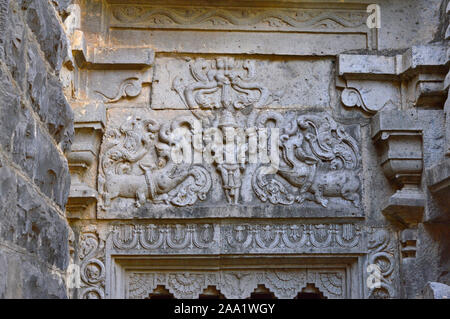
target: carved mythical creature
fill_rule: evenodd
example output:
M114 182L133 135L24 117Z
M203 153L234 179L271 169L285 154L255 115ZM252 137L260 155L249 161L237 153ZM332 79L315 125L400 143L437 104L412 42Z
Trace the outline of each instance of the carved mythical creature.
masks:
M186 124L186 122L174 121L172 125L168 123L161 128L154 120L144 120L134 117L120 125L120 130L112 129L105 134L103 148L103 155L101 159L101 171L99 175L99 191L103 198L103 208L109 207L112 200L118 197L137 199L135 206L139 207L149 200L155 203L175 204L179 206L192 205L198 199L204 199L211 186L210 174L201 166L193 166L188 163L176 164L170 159L170 145L174 142L171 133L178 125Z
M358 171L358 148L354 139L328 115L321 116L313 115L303 115L287 121L279 114L272 112L268 112L258 117L257 125L264 127L268 121L274 121L281 130L280 141L281 160L277 173L270 176L265 173L268 167L260 166L253 175L253 188L258 197L263 201L269 200L272 204L291 204L295 202L301 203L305 200L312 200L325 207L329 201L324 197L339 197L352 202L355 206L359 206L360 197L358 193L360 182L357 175ZM286 186L286 182L295 188L295 194L291 193Z

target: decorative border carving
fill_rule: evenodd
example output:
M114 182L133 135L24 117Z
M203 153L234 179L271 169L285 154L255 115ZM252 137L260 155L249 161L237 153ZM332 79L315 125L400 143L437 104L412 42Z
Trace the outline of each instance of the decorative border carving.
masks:
M234 8L194 6L184 7L178 6L168 7L137 5L111 5L111 27L135 27L157 29L172 28L195 29L235 30L252 31L256 30L279 31L304 31L315 30L333 32L343 30L347 32L350 30L359 31L363 28L367 31L366 20L368 15L365 10L340 10L289 8L261 8L244 7Z
M81 299L104 299L104 295L106 271L104 263L105 261L105 243L99 236L95 228L89 227L80 234L79 252L80 268L80 277L84 287L81 288Z
M349 250L361 250L363 239L360 225L356 224L293 224L261 224L255 225L247 224L229 225L207 224L185 224L161 225L157 224L135 225L115 225L110 234L111 248L117 251L122 251L126 250L130 253L137 251L148 253L158 253L161 249L165 252L178 253L195 250L207 250L228 253L235 252L239 253L251 251L259 252L264 251L281 250L291 252L300 252L304 251L313 252L320 250L334 248Z
M370 232L367 245L369 251L368 255L367 266L372 265L376 265L381 272L378 274L374 274L379 283L374 285L372 288L368 287L368 298L375 299L388 299L397 297L397 292L395 286L396 275L395 272L398 267L396 263L397 258L395 257L396 253L395 244L391 239L391 233L387 230L383 228L372 228Z
M122 250L140 249L149 250L163 249L164 250L205 249L209 249L216 245L215 234L216 230L214 226L209 224L187 225L161 225L150 224L146 225L128 225L114 226L111 235L112 242L115 249Z
M144 272L146 273L135 272L129 273L128 297L132 299L141 299L145 298L159 285L163 285L173 294L175 298L198 298L204 289L211 285L216 287L227 298L236 298L241 299L249 297L258 284L263 284L279 298L284 299L292 299L309 283L314 284L326 297L331 299L340 298L345 298L345 270L339 269L324 270L296 269L289 270L283 269L273 269L269 270L237 271L203 272L199 273L195 272Z

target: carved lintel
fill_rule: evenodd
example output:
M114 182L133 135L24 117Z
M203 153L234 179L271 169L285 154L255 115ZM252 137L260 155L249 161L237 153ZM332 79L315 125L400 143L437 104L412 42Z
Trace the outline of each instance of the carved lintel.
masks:
M384 173L387 177L400 187L384 204L382 210L384 215L393 222L397 222L407 227L414 225L421 221L425 203L423 192L419 188L422 174L423 164L422 139L422 130L416 117L416 113L409 111L384 111L378 113L372 120L372 138L374 142L378 147L380 152L381 165Z

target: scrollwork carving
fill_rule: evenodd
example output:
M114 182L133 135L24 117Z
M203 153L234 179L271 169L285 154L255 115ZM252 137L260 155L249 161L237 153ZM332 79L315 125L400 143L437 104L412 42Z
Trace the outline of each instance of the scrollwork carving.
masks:
M101 95L104 99L106 103L114 103L125 97L136 97L141 93L142 87L142 80L139 78L135 77L132 77L125 79L120 85L117 92L114 96L109 96L99 91L94 91L97 93Z
M363 11L342 12L342 10L337 12L323 9L318 10L291 8L287 9L241 8L197 7L196 6L182 7L168 7L115 5L112 10L113 22L159 28L187 28L191 27L200 28L251 30L291 30L318 28L322 30L356 28L364 25L367 14Z
M79 250L80 268L80 274L81 280L85 287L81 289L81 299L104 299L104 289L106 272L104 264L104 241L100 239L95 229L89 229L85 232L81 233L80 238Z
M356 225L346 224L336 225L338 224L323 224L319 225L309 224L291 225L237 225L225 230L225 234L227 243L231 248L248 249L272 249L276 248L291 249L298 249L304 247L310 247L319 249L335 247L350 248L356 247L360 243L361 235L360 227ZM352 236L345 234L349 232L344 230L352 227Z
M200 58L190 61L189 66L190 71L193 82L176 76L173 82L173 88L178 94L186 106L200 119L211 121L219 114L220 116L218 127L229 126L231 122L236 123L232 114L236 111L240 111L247 114L254 108L264 107L270 100L271 94L268 88L259 83L255 80L256 74L256 68L254 60L237 61L232 58L226 57L221 57L214 60L207 60Z
M365 111L370 114L375 114L382 109L385 105L375 105L371 106L366 104L362 95L357 89L353 88L345 88L342 92L341 96L341 100L344 105L348 107L359 107L363 109Z
M371 287L368 287L369 291L369 298L381 299L392 298L396 298L396 293L394 285L394 272L395 266L394 249L391 242L390 233L385 229L373 229L369 236L368 243L369 254L368 257L368 265L376 265L380 273L375 275L378 282Z

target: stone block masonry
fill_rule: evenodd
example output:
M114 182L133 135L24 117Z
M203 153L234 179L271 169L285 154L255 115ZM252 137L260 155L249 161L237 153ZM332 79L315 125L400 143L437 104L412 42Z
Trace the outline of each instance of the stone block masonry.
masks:
M59 13L67 6L64 2L21 0L0 0L0 270L0 298L67 298L66 281L66 271L69 259L69 250L68 246L69 228L64 212L70 186L70 176L64 152L69 151L73 135L73 113L64 95L60 77L61 70L70 59L68 43Z

